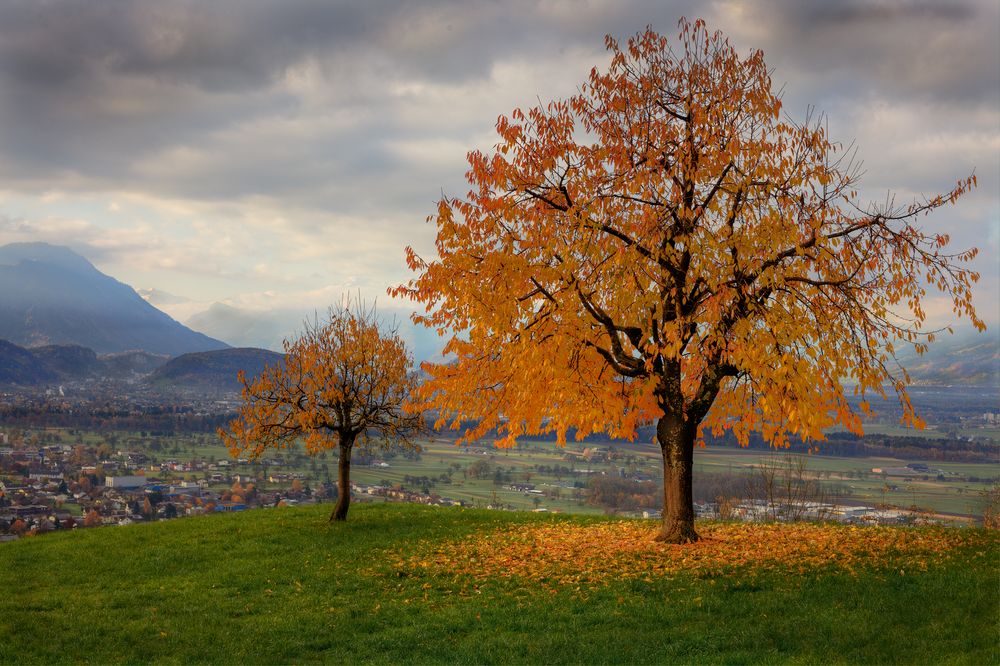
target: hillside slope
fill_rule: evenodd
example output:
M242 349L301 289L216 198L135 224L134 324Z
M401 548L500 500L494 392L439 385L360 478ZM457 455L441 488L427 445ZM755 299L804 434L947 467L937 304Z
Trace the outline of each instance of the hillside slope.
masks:
M900 355L900 360L910 373L915 383L919 385L987 386L1000 387L1000 340L995 331L990 330L985 333L976 335L971 334L941 337L933 343L925 354L919 356L909 349Z
M0 386L5 385L33 386L48 381L56 380L57 375L53 372L37 357L28 350L0 338Z
M116 528L89 529L0 544L0 662L339 663L996 663L1000 596L996 585L1000 548L996 532L910 528L862 529L836 526L701 524L716 537L693 546L663 546L660 556L644 559L652 541L608 541L600 535L646 528L639 522L375 503L355 505L347 523L327 523L328 506L256 510ZM809 539L818 536L833 548L816 550ZM592 565L604 576L594 579Z
M130 379L149 374L168 360L168 356L139 351L133 351L99 355L91 349L76 345L50 345L32 348L25 348L5 340L0 340L0 385L13 385L28 387L97 379Z
M170 360L155 370L149 377L149 381L160 386L168 386L229 391L239 390L241 386L237 378L240 371L244 371L248 377L256 376L268 365L274 365L281 361L283 355L269 350L253 348L237 348L231 349L185 354Z
M57 376L62 379L80 379L92 377L103 374L104 366L95 352L91 349L77 345L48 345L33 348L29 351Z

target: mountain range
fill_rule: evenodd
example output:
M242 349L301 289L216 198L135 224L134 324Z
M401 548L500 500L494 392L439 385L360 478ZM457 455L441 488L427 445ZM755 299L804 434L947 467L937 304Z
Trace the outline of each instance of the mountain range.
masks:
M41 386L97 379L132 379L147 375L168 361L168 356L151 354L147 352L137 351L98 355L94 350L77 345L50 345L28 349L0 339L0 385Z
M899 354L899 361L907 370L916 385L959 385L1000 387L1000 347L996 331L990 330L983 334L969 333L939 336L924 355L918 355L910 349Z
M257 376L266 365L275 365L284 355L267 350L252 348L230 348L205 352L194 352L171 358L139 351L99 355L91 349L75 345L52 345L28 349L0 339L0 386L42 387L92 380L138 380L157 388L178 388L214 392L238 391L240 387L237 377L241 370L249 377Z
M148 303L130 287L99 271L86 259L67 248L43 243L14 243L0 246L0 338L24 347L38 347L48 345L76 345L90 349L99 354L141 350L153 354L175 356L184 353L228 348L226 343L190 329Z

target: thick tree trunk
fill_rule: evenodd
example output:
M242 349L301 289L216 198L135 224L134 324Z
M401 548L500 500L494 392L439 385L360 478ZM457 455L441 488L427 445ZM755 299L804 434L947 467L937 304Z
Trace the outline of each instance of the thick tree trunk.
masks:
M330 522L346 520L350 502L351 491L350 480L350 461L353 445L353 441L347 442L343 437L338 447L339 451L338 476L338 500L330 517Z
M661 447L663 466L664 500L661 530L654 539L668 543L689 543L699 539L694 527L693 490L693 451L696 429L687 425L681 418L665 416L660 418L657 424L657 439Z

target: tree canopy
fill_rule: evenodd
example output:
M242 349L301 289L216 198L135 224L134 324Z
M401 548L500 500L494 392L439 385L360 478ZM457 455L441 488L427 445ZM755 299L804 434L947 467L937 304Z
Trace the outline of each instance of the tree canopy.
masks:
M499 429L501 445L512 445L519 436L555 431L562 442L571 428L579 439L600 430L616 437L635 438L637 426L655 421L664 457L665 493L663 539L694 540L690 487L692 446L705 431L732 431L743 444L754 429L778 447L794 436L823 440L823 429L838 424L860 433L861 421L847 395L897 392L906 424L921 424L906 394L907 374L894 358L905 343L923 350L933 339L921 302L930 287L952 298L955 312L984 328L972 305L972 286L979 276L963 266L977 250L947 251L948 236L923 232L916 224L921 216L956 200L976 183L972 175L944 194L902 205L890 197L882 205L863 205L857 193L860 170L842 146L830 139L820 117L798 123L785 116L760 50L741 58L723 34L710 32L702 21L680 21L678 52L651 28L621 45L608 36L611 63L606 72L594 69L578 95L499 118L495 151L469 153L468 196L440 200L435 217L437 258L425 259L408 247L406 261L418 277L391 291L425 305L416 320L449 336L446 350L454 362L424 365L430 378L419 390L420 406L438 410L438 426L475 422L463 435L469 440Z
M328 321L309 326L299 338L285 344L285 356L282 363L268 367L257 377L249 379L241 372L243 403L228 430L220 429L219 433L232 455L258 459L269 449L290 447L301 439L310 455L334 448L339 450L338 500L330 520L346 520L350 499L350 454L358 439L363 443L375 435L384 446L412 445L411 436L421 428L423 421L419 413L404 413L401 408L416 387L411 358L402 340L394 330L382 330L374 309L357 303L330 309Z

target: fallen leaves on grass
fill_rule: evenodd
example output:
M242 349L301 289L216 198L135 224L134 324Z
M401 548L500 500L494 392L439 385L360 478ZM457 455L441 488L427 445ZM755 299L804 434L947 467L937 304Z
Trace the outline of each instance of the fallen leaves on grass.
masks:
M652 541L653 530L647 522L621 521L585 525L563 522L541 525L528 525L477 534L460 541L423 543L406 554L396 554L397 575L469 576L475 579L515 578L557 585L601 584L622 579L649 579L681 572L708 576L741 567L755 573L773 571L788 574L830 569L852 572L859 567L887 569L926 570L929 560L949 558L949 552L977 536L959 529L856 527L814 524L770 524L720 523L699 526L701 540L693 544L673 545Z

